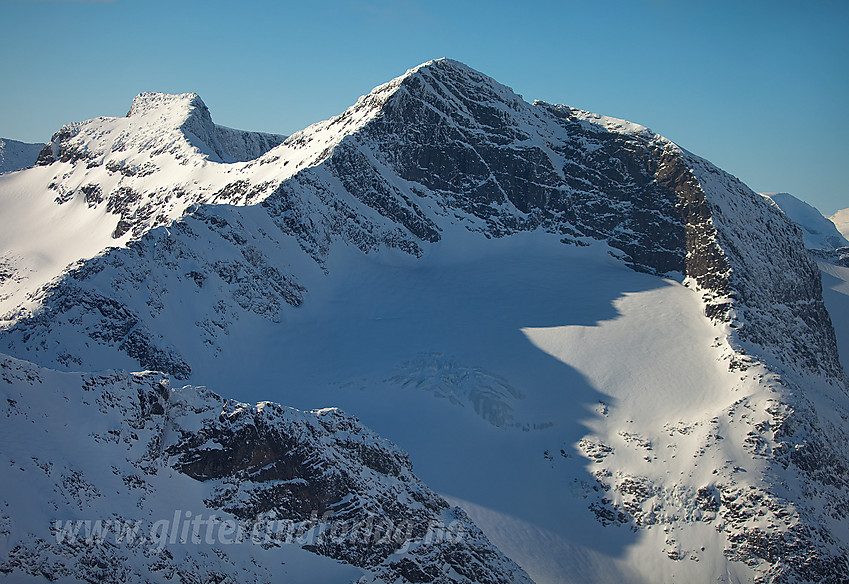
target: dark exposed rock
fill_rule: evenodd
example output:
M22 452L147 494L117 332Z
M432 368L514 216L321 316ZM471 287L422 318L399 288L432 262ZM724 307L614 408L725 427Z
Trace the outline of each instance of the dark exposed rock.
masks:
M439 240L438 228L413 202L390 184L385 179L368 161L361 153L343 143L336 150L330 160L331 170L351 194L366 205L376 210L383 216L401 225L421 241L434 242Z
M85 161L91 157L90 153L81 145L72 143L72 139L76 134L78 129L77 125L72 124L61 127L53 136L50 142L44 146L40 153L36 162L36 166L46 166L58 161L71 163L81 160Z
M817 260L829 262L844 267L849 267L849 247L844 247L831 250L815 249L808 249L809 253Z

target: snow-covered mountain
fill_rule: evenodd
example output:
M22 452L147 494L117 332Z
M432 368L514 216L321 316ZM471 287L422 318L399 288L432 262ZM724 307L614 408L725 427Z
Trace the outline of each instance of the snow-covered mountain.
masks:
M843 209L830 216L829 219L843 236L849 240L849 209Z
M849 246L849 242L840 232L833 221L821 214L816 208L788 193L763 193L763 195L773 202L794 222L802 229L805 246L814 249L834 249Z
M10 172L27 168L32 167L35 163L41 151L45 145L37 143L27 143L8 139L0 138L0 173Z
M641 126L559 105L525 102L508 88L454 60L425 63L371 92L342 114L284 139L219 129L197 96L139 95L126 118L103 118L63 128L43 152L36 168L0 177L0 316L0 351L35 364L8 362L47 379L80 379L80 374L54 372L149 369L248 403L270 399L306 412L337 405L408 452L418 478L468 515L390 489L399 475L350 462L345 492L386 513L391 491L399 502L391 517L419 517L423 525L454 513L475 536L455 541L457 557L476 557L490 572L461 573L442 547L414 557L390 550L303 548L368 571L333 573L327 581L348 582L360 577L386 581L514 581L523 575L502 552L537 582L728 581L841 582L849 578L849 395L832 319L840 304L824 299L820 271L785 214L730 175ZM281 406L249 407L186 388L168 393L177 404L207 396L181 441L194 450L157 457L157 491L186 491L184 509L228 510L229 498L258 487L244 483L243 469L209 462L217 474L186 472L188 459L221 460L218 450L234 448L231 410L256 420ZM46 518L70 513L62 509L8 513L1 546L25 559L7 568L14 578L48 556L73 566L92 552L83 546L61 551L39 532ZM305 445L318 457L352 456L328 414L290 413L301 427L323 425L334 438ZM55 382L34 382L10 400L34 409ZM138 518L153 522L176 505L150 494ZM280 454L253 441L233 457L271 463ZM38 507L22 489L3 489L10 510ZM56 417L14 427L14 437L57 427ZM202 564L229 575L244 562L217 556ZM119 378L106 392L124 400L126 381L151 378L112 373ZM268 508L253 507L236 517L247 525L261 523ZM80 462L81 476L103 493L106 479ZM16 438L14 459L33 458L31 440ZM104 455L122 470L126 456L117 446ZM145 553L120 549L135 570ZM358 425L354 433L370 445L380 439ZM408 493L428 490L410 475ZM45 472L45 489L64 480ZM323 509L309 497L300 512ZM88 429L78 444L99 444ZM267 569L259 551L242 551ZM179 553L215 555L203 547ZM81 512L104 509L83 501Z

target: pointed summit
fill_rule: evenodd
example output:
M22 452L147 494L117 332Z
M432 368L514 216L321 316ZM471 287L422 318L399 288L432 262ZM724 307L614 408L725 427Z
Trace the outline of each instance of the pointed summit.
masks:
M418 65L377 90L393 86L397 87L395 94L386 104L387 113L401 123L411 121L411 110L422 109L431 111L420 113L430 120L436 120L434 114L446 122L463 127L481 126L488 131L500 131L506 126L515 126L536 117L536 109L511 88L459 61L447 58L440 58Z

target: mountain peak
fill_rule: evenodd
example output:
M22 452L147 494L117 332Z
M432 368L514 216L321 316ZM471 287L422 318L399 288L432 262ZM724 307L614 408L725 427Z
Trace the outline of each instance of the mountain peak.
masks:
M107 158L117 157L124 161L135 152L160 153L167 151L172 154L189 147L181 156L190 157L192 148L213 162L229 163L254 159L286 140L283 135L237 130L217 125L213 122L209 109L197 93L170 94L158 92L142 92L135 97L126 116L121 118L102 117L65 125L56 133L38 157L37 165L49 165L56 161L71 162L84 159L88 165L96 166L94 160L108 162Z
M409 88L414 79L424 80L433 85L442 85L446 87L436 89L445 89L450 93L454 93L460 88L462 93L467 94L471 91L475 93L485 88L489 89L490 97L499 97L508 102L523 101L511 88L459 61L444 57L425 62L420 65L409 70L397 80Z
M134 98L127 116L130 118L158 114L161 118L179 120L178 125L196 110L203 116L209 117L209 110L197 93L168 94L159 92L142 92Z
M444 57L425 62L408 70L403 74L372 89L344 112L330 119L316 123L290 136L287 144L296 149L317 148L317 155L309 159L314 163L324 158L348 135L356 133L377 117L406 121L422 108L444 116L450 116L451 112L458 111L465 119L473 119L476 114L470 110L477 104L497 104L496 109L503 110L505 105L515 111L531 107L508 87L458 61Z
M233 156L219 144L217 128L212 119L209 109L197 93L168 94L157 92L142 92L134 98L127 117L139 124L163 130L179 129L185 136L189 143L213 160L227 162L238 160L239 156Z
M482 74L464 63L460 61L446 57L440 57L424 62L419 65L408 70L402 77L417 73L421 71L432 70L452 70L482 75Z

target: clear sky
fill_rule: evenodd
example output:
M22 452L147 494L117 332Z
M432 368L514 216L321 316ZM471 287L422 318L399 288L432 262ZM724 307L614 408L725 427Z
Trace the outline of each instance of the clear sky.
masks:
M757 191L790 191L827 214L849 206L849 189L844 174L849 156L849 1L665 0L512 1L416 0L342 0L322 2L182 0L46 1L0 0L0 34L3 50L0 90L0 137L44 143L61 124L103 115L125 115L133 95L145 90L200 93L218 124L287 134L344 110L361 94L424 61L444 56L460 60L513 88L528 100L541 99L640 122L736 175Z

